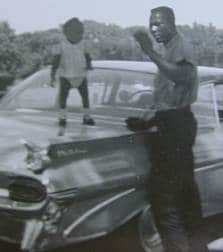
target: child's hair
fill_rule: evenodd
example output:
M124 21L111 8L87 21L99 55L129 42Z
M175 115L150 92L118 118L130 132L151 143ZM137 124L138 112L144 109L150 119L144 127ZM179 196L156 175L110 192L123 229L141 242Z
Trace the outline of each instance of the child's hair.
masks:
M75 17L76 18L72 18L65 22L63 26L62 25L63 32L67 38L70 42L75 43L79 42L82 38L82 36L84 32L84 28L83 24L79 19Z

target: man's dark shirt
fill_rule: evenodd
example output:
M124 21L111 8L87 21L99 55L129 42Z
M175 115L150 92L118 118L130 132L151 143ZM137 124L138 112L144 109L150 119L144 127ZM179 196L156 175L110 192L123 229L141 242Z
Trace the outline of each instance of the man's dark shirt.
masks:
M168 61L173 63L182 64L188 63L192 65L192 69L190 73L185 76L181 76L179 82L175 83L166 77L163 73L159 72L158 73L155 79L154 91L153 96L153 104L157 110L166 110L174 108L179 108L184 107L191 104L196 101L198 89L197 70L196 63L194 58L193 49L192 45L177 33L172 39L165 47L165 53L164 58Z

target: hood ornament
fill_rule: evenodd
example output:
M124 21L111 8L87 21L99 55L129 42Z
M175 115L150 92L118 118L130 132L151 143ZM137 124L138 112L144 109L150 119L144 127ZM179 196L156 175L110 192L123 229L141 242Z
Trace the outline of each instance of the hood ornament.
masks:
M34 143L33 142L22 139L21 142L25 147L27 151L27 155L25 159L27 166L26 168L32 171L37 174L41 173L48 167L51 162L51 160L48 154L48 148L42 148Z

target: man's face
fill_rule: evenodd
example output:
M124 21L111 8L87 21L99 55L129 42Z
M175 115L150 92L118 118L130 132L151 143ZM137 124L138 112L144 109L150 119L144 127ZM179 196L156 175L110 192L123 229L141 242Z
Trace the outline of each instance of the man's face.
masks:
M153 36L158 43L163 43L165 44L169 42L172 37L174 32L174 25L169 23L165 15L162 14L162 12L154 12L156 13L152 13L150 17L150 31Z

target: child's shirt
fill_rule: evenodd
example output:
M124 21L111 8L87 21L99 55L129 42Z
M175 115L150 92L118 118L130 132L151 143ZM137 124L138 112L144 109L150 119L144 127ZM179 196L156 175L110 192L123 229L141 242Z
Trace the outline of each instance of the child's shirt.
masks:
M75 44L70 43L66 38L64 38L59 45L54 48L54 54L60 55L60 62L58 70L58 73L59 77L63 77L67 79L71 84L74 87L78 87L81 83L83 79L87 77L86 62L84 46L82 42Z

